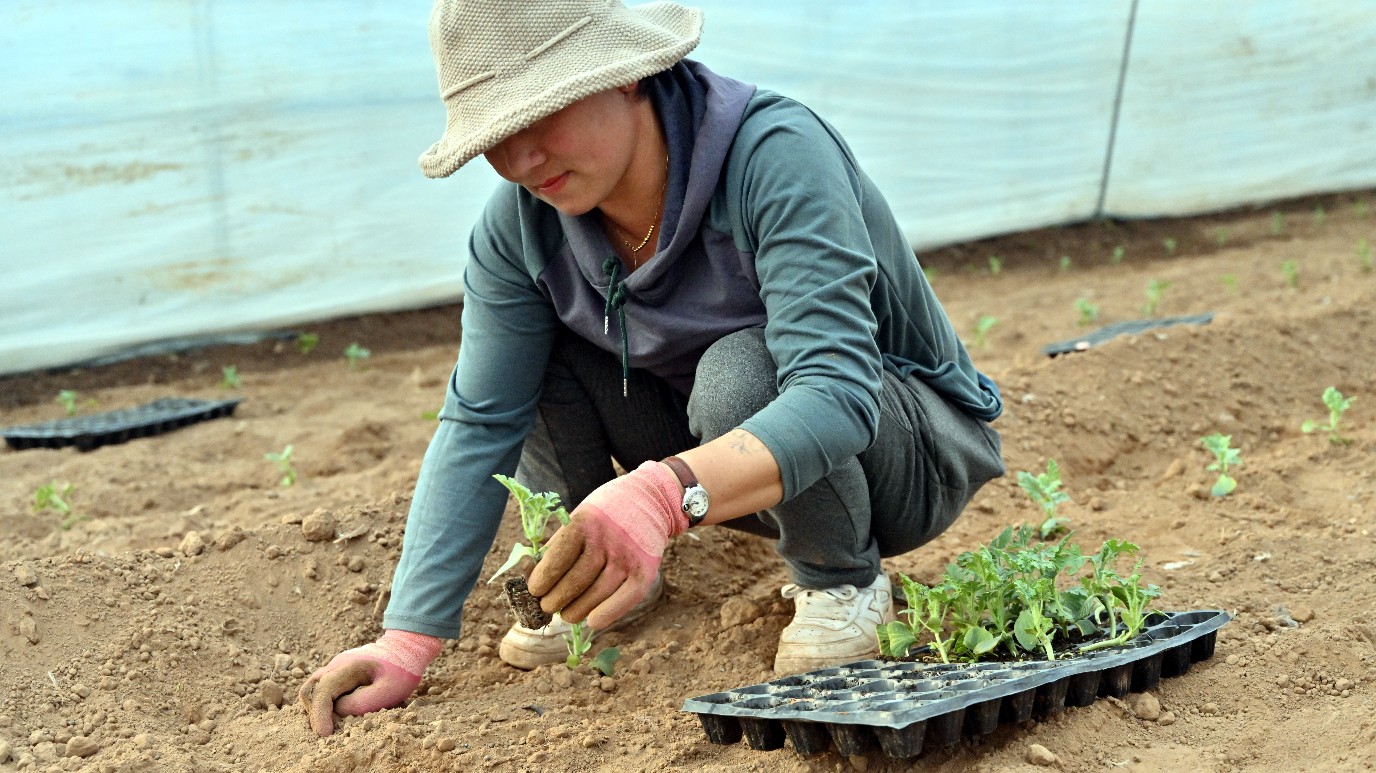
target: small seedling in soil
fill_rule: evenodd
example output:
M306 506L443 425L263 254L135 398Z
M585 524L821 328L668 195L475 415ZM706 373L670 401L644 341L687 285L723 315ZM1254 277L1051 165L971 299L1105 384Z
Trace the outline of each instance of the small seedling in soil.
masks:
M1059 260L1059 270L1062 272L1066 272L1070 270L1072 263L1071 258L1067 255L1062 255Z
M241 386L241 379L237 372L237 366L230 365L222 367L222 379L219 385L221 389L227 390L237 388Z
M1354 217L1365 218L1369 213L1369 206L1365 200L1359 200L1354 203L1353 208Z
M1287 287L1294 288L1298 287L1299 268L1297 260L1287 260L1282 262L1281 269L1284 276Z
M1282 212L1276 211L1272 214L1270 229L1271 236L1279 236L1284 233L1285 223L1285 218Z
M1236 293L1238 290L1238 281L1236 275L1230 274L1223 274L1220 278L1225 288L1230 292Z
M348 362L348 367L352 370L357 369L361 361L368 359L371 355L371 351L361 346L356 342L352 342L344 351L344 356Z
M1100 315L1100 307L1087 298L1081 297L1075 303L1075 307L1079 315L1078 326L1087 326L1092 324L1098 320Z
M1373 260L1372 249L1366 238L1360 238L1357 244L1357 255L1361 269L1365 273L1370 273L1373 269Z
M1028 495L1041 511L1043 518L1038 530L1040 538L1044 540L1064 530L1070 519L1058 517L1056 512L1059 505L1070 500L1068 495L1060 490L1061 482L1059 466L1054 459L1049 459L1046 472L1035 475L1025 471L1020 471L1017 476L1019 485Z
M1239 449L1230 448L1231 436L1214 433L1200 439L1201 443L1214 455L1215 461L1208 465L1206 469L1210 471L1217 471L1220 475L1211 488L1211 494L1216 497L1225 497L1236 488L1236 480L1229 476L1228 472L1230 468L1241 464Z
M987 335L997 324L999 320L995 317L987 315L982 315L977 319L974 331L974 344L977 348L984 349L987 345Z
M1178 246L1178 243L1176 239L1168 237L1163 240L1163 246L1167 256L1174 256Z
M1172 282L1152 278L1145 292L1146 298L1143 308L1143 312L1144 316L1151 317L1155 315L1166 290L1171 286Z
M1321 205L1316 207L1313 214L1314 222L1315 226L1322 226L1326 220L1326 211Z
M998 256L989 256L988 261L989 270L992 275L996 276L1000 274L1002 270L1002 259Z
M1121 245L1115 247L1111 255L1110 260L1111 263L1116 264L1121 263L1125 255L1125 248Z
M1352 442L1350 438L1341 437L1338 432L1338 427L1342 417L1357 397L1346 397L1332 385L1323 390L1322 401L1329 410L1328 424L1320 424L1313 420L1305 420L1302 425L1302 431L1307 434L1317 430L1327 431L1330 443L1337 445L1346 445Z
M319 336L315 333L306 332L299 334L296 340L296 346L301 355L309 354L319 345Z
M297 480L298 474L292 463L293 445L287 444L281 452L275 453L269 452L264 455L265 460L273 462L281 475L279 486L292 486Z
M488 580L489 584L527 558L537 563L545 551L545 533L551 516L562 525L567 525L569 518L567 511L560 505L559 496L551 492L536 494L514 479L503 475L493 475L507 489L517 501L525 543L517 542L506 561ZM552 620L552 616L544 612L538 601L528 590L525 577L518 576L507 579L504 589L513 611L522 626L533 629L543 628Z
M1214 231L1214 240L1217 246L1222 247L1228 243L1230 236L1229 231L1224 228L1219 228Z
M96 405L96 401L92 398L81 402L79 393L74 390L64 390L59 391L55 401L62 405L67 415L74 415L83 408L88 407L92 407Z
M606 647L597 654L592 660L590 666L595 670L608 677L613 675L615 664L619 656L619 648L615 647Z
M40 487L34 493L33 511L37 513L50 510L63 516L59 526L64 531L68 530L78 522L88 520L88 516L79 516L74 514L69 501L74 490L74 486L69 483L60 484L55 479L48 484Z

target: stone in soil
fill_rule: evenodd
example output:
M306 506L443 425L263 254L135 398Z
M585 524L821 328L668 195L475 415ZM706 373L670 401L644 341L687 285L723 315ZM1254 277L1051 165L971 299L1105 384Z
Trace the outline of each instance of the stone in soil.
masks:
M1136 717L1145 721L1155 721L1161 717L1161 707L1158 699L1150 693L1132 694L1128 699L1127 703L1132 712Z
M1060 758L1045 747L1039 744L1029 744L1026 753L1026 758L1027 762L1033 765L1044 766L1055 766L1060 764Z

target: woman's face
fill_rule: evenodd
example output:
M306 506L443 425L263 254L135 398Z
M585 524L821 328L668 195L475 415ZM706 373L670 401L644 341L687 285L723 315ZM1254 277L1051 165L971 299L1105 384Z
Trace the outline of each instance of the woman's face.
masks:
M483 154L501 177L518 184L565 214L575 216L588 212L610 197L625 176L634 154L640 126L637 110L642 103L635 95L634 85L597 93L572 104L508 138Z

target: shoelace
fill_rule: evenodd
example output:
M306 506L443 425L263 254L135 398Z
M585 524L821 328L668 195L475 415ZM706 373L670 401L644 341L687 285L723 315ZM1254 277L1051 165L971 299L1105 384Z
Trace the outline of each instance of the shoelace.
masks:
M847 622L854 616L854 610L838 602L850 602L860 593L854 585L846 584L834 588L820 589L806 589L790 582L781 588L782 598L789 599L799 598L801 608L799 612L810 618Z
M606 305L604 311L604 335L609 334L609 321L612 310L616 310L621 342L621 361L623 372L623 398L628 397L628 378L629 374L628 355L628 334L626 328L624 307L626 294L622 283L618 277L621 267L621 262L615 255L605 259L602 268L609 278L609 284Z

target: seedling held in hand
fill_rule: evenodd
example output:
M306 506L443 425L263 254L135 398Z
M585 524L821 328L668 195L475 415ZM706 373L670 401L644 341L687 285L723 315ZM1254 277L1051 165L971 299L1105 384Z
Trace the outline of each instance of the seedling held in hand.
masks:
M1025 471L1020 471L1017 477L1019 485L1040 509L1042 514L1042 522L1038 528L1039 536L1044 540L1063 530L1069 521L1065 518L1057 517L1057 509L1060 504L1069 501L1069 496L1060 490L1061 482L1059 466L1054 459L1048 459L1047 472L1034 475Z
M1087 298L1082 297L1076 300L1075 307L1079 315L1078 326L1087 326L1092 324L1098 320L1100 315L1100 307Z
M348 366L352 370L358 369L360 363L371 356L371 351L361 346L356 342L352 342L344 351L344 355L348 362Z
M298 474L292 463L293 445L287 444L281 452L269 452L264 455L264 459L275 464L280 474L279 486L292 486L297 480Z
M241 386L241 379L237 372L236 366L231 365L222 367L222 379L219 385L222 390L234 389Z
M988 315L982 315L977 319L974 331L975 335L974 344L977 348L984 349L987 345L987 335L997 324L999 320L995 317Z
M524 558L528 557L535 563L544 555L547 524L552 516L562 525L569 524L569 514L561 505L559 495L551 492L536 494L514 479L503 475L492 476L511 492L517 503L520 513L523 534L526 540L526 544L516 543L507 560L488 581L489 584L514 567Z
M315 333L306 332L299 334L296 340L296 346L301 355L309 354L319 345L319 336Z
M1313 420L1305 420L1302 425L1302 431L1307 434L1317 430L1327 431L1330 443L1337 445L1351 444L1351 439L1342 437L1338 434L1338 427L1342 417L1356 399L1356 397L1346 397L1332 385L1323 390L1322 401L1329 410L1328 424L1319 424Z
M1219 476L1211 489L1211 494L1216 497L1226 496L1236 488L1236 480L1229 476L1228 472L1230 468L1241 464L1240 451L1230 447L1232 436L1215 433L1200 439L1201 443L1214 455L1215 461L1207 466L1206 470L1219 472Z
M1172 283L1167 281L1152 278L1146 290L1146 301L1143 307L1143 311L1144 315L1150 317L1155 315L1166 290L1170 287Z

